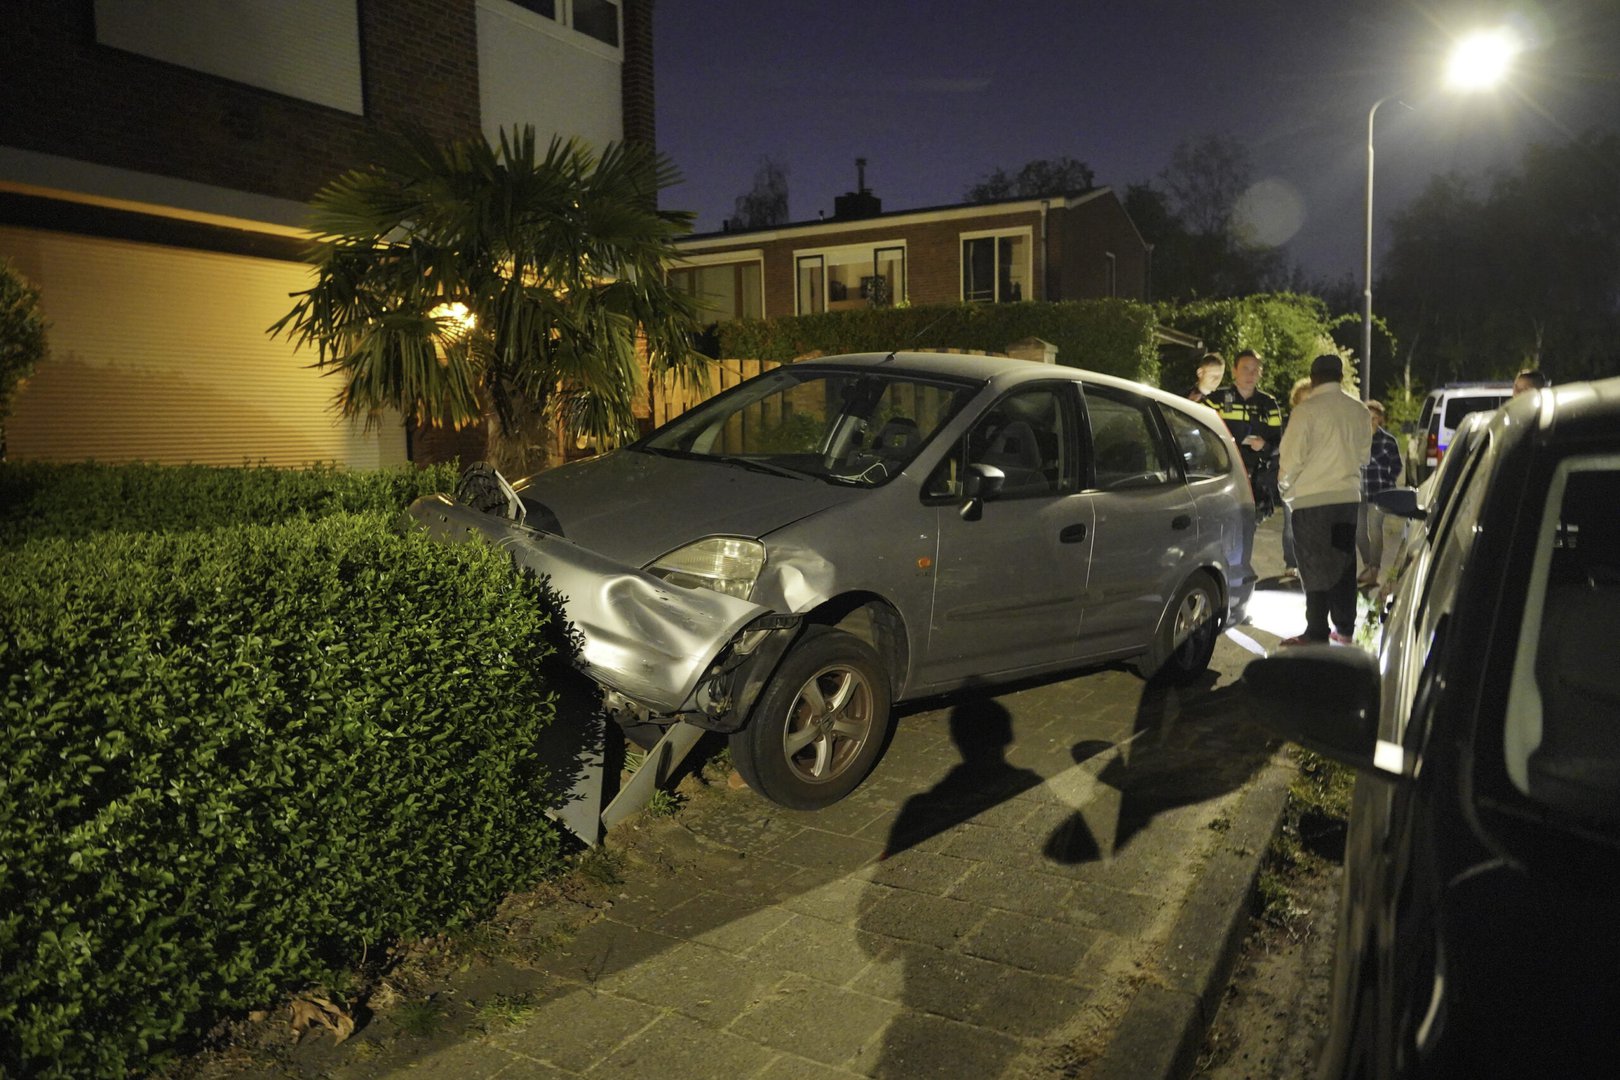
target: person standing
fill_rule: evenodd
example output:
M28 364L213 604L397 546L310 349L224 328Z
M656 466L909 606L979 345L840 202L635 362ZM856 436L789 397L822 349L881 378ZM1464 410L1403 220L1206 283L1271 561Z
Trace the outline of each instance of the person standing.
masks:
M1205 402L1210 394L1217 390L1225 375L1225 361L1219 353L1211 352L1205 354L1199 361L1196 371L1196 383L1192 390L1186 395L1188 399L1197 402Z
M1275 460L1281 437L1281 416L1276 398L1257 388L1264 367L1255 350L1245 348L1234 361L1232 386L1220 388L1207 396L1205 402L1215 408L1238 444L1256 502L1257 519L1262 521L1274 511L1277 499Z
M1519 372L1513 380L1512 396L1517 396L1521 394L1545 388L1547 384L1546 376L1538 369L1526 369Z
M1297 554L1296 556L1292 519L1292 507L1284 500L1283 505L1283 518L1282 551L1284 563L1283 578L1290 581L1297 580L1299 576ZM1311 381L1308 376L1297 379L1290 390L1289 401L1289 416L1311 391ZM1283 433L1285 437L1289 418L1285 416L1283 422Z
M1356 617L1356 526L1361 497L1360 476L1371 449L1372 429L1365 406L1342 391L1343 362L1336 354L1321 354L1311 363L1312 390L1293 413L1280 448L1280 493L1292 507L1295 545L1306 602L1307 625L1303 634L1282 641L1283 646L1330 642L1350 643Z
M1361 471L1361 501L1357 527L1357 545L1363 568L1356 582L1361 586L1375 586L1379 584L1382 566L1385 511L1370 501L1372 495L1398 487L1403 467L1397 439L1384 426L1386 418L1383 404L1375 399L1365 402L1373 432L1370 456Z

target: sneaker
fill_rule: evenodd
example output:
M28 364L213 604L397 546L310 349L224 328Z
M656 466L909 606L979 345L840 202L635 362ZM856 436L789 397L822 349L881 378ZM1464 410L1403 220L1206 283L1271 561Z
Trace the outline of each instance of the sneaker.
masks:
M1329 640L1333 645L1347 646L1355 644L1353 638L1337 631L1331 631Z
M1281 640L1278 646L1284 648L1308 645L1323 644L1323 641L1302 634L1296 636Z
M1297 567L1285 567L1281 575L1282 580L1299 580L1299 571Z

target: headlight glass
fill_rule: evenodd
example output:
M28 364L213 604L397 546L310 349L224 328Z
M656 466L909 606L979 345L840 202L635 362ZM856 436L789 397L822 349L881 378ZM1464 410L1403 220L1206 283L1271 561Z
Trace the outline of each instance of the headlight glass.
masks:
M743 599L748 598L765 561L764 545L756 540L736 537L711 537L693 543L664 555L647 567L648 572L674 585L690 588L704 588Z

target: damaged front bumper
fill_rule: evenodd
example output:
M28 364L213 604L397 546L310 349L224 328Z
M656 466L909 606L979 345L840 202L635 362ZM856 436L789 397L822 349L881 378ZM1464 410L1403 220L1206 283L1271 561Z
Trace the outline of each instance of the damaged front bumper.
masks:
M738 730L800 627L800 616L774 612L760 605L712 591L673 586L640 569L617 562L562 538L471 507L446 494L418 498L409 508L408 516L438 541L450 543L479 539L509 553L518 569L545 577L564 600L565 614L584 639L579 667L603 688L608 713L622 725L684 721L721 733Z

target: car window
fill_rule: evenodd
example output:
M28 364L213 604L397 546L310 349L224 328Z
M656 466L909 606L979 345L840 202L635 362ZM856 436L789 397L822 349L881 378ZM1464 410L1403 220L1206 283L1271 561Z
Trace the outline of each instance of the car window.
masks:
M1096 487L1103 490L1116 490L1160 485L1170 482L1174 476L1165 450L1158 436L1150 402L1136 395L1110 388L1086 386L1085 397L1091 431L1092 455Z
M961 496L961 462L991 466L1003 472L1004 480L998 497L1003 499L1048 495L1075 488L1073 415L1068 403L1073 396L1069 385L1045 384L1018 390L994 403L969 431L958 453L949 455L931 475L924 488L925 497Z
M1463 417L1473 412L1494 410L1506 401L1509 396L1505 393L1452 396L1446 403L1444 414L1444 427L1449 430L1455 429Z
M974 393L977 387L880 369L843 370L791 364L749 381L696 407L630 448L642 452L718 461L803 474L834 482L874 486L898 474Z
M1613 675L1620 652L1620 455L1581 456L1560 462L1548 489L1529 578L1524 620L1515 657L1504 726L1503 753L1507 776L1522 796L1585 820L1605 820L1612 826L1620 814L1620 687Z
M1188 481L1196 481L1227 477L1230 472L1230 458L1221 437L1212 426L1198 422L1179 410L1167 407L1161 409L1183 462Z

